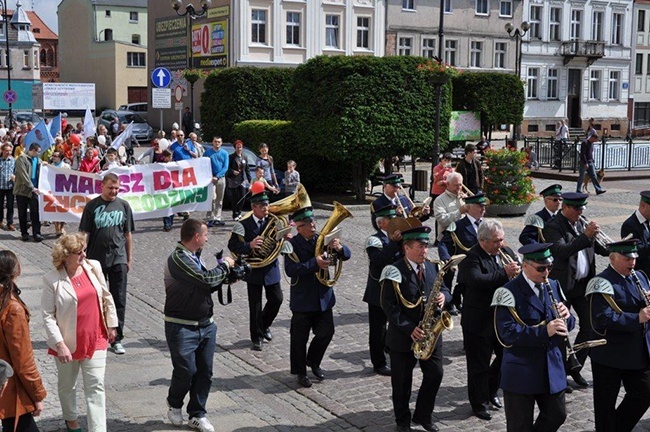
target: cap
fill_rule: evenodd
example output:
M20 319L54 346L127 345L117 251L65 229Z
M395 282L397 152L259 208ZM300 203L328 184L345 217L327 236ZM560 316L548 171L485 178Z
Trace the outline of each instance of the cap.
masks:
M258 193L251 196L250 201L252 203L268 203L269 201L268 194L267 196L266 191L263 191Z
M565 192L567 193L562 193L561 197L563 198L563 203L570 206L575 208L584 210L586 206L587 202L588 194L573 192Z
M378 217L386 217L390 218L398 216L397 215L396 210L396 206L391 204L391 205L386 206L379 209L374 212L375 216Z
M431 228L428 226L418 226L402 231L402 237L403 241L412 240L416 240L421 242L428 243L429 241L429 233L431 232Z
M9 378L13 376L14 372L10 364L3 360L0 360L0 386L4 384Z
M313 208L311 207L305 207L298 210L291 215L290 219L294 221L294 222L303 221L311 222L313 219Z
M650 204L650 191L642 191L641 193L640 191L641 199L642 201L646 203Z
M640 241L636 239L629 239L608 244L608 249L610 253L619 253L629 258L638 258L638 252L637 245Z
M524 260L532 261L536 263L543 264L550 264L554 261L550 249L553 243L532 243L521 247L518 251L523 257Z
M391 175L384 176L382 181L384 185L389 184L393 185L397 185L403 182L403 178L402 175L398 174L389 174Z
M486 206L488 204L487 199L484 193L483 192L479 192L475 194L475 195L467 197L464 200L466 204L478 204Z
M559 184L556 184L549 186L541 191L540 193L543 197L552 196L560 196L562 193L562 186Z

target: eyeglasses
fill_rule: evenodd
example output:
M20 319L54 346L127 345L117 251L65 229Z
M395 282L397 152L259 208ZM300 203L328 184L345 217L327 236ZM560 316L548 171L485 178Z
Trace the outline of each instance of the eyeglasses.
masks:
M74 254L79 255L86 254L87 249L83 249L81 250L74 253Z
M536 267L531 265L532 268L534 269L539 273L543 273L548 270L549 271L551 271L553 266L553 264L548 264L550 265Z
M556 202L561 202L564 200L561 198L550 198L546 197L551 201Z

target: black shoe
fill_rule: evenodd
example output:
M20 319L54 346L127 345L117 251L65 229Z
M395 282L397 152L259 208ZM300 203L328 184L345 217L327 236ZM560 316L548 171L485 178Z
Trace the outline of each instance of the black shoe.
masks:
M576 384L577 385L582 388L586 388L590 386L589 385L587 381L583 378L579 372L573 372L572 371L571 376Z
M255 341L257 342L253 342L252 345L251 349L254 351L262 351L262 341Z
M217 220L216 223L217 226L224 226L226 225L224 221L222 220Z
M263 336L266 341L272 341L273 337L271 332L270 329L271 328L264 329Z
M490 399L490 402L492 406L496 409L500 409L503 406L501 401L499 397L495 395L495 396Z
M567 380L566 390L565 388L565 393L569 394L572 393L573 393L573 389L569 384Z
M298 383L302 386L308 388L312 386L312 383L310 379L305 375L298 375Z
M380 375L385 376L391 376L391 369L386 365L376 368L374 368L374 372Z
M491 420L492 418L491 414L486 410L484 409L479 411L474 411L474 415L480 419L485 420Z
M314 367L312 366L311 368L312 372L316 378L320 381L321 381L325 378L324 371L319 367Z
M164 232L168 232L172 230L172 227L170 226L164 226L163 229Z
M412 421L415 424L419 425L424 429L427 431L432 432L438 432L439 428L433 423L429 421L430 422L422 422L416 418L413 418Z
M23 242L28 242L30 239L29 235L23 235L22 234L21 239Z
M216 221L214 220L209 221L206 225L209 228L214 227L216 223Z
M450 311L449 309L449 314L453 316L457 316L459 315L459 311L454 304L453 306L452 304Z
M410 426L408 426L396 425L395 431L398 432L411 432L412 430Z
M600 190L595 193L598 195L600 195L606 193L607 191L603 189Z
M37 242L42 242L43 240L43 236L41 234L38 234L34 235L34 241Z

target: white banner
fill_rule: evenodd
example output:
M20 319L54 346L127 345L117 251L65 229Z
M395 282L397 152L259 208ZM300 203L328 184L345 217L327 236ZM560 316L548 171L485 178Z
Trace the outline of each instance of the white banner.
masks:
M163 164L159 163L116 168L97 174L93 174L43 165L40 172L39 183L39 207L41 220L53 222L79 222L84 208L87 202L101 194L103 176L108 172L115 173L120 179L119 197L130 203L135 220L149 219L172 215L178 212L207 211L211 209L212 201L212 192L210 187L212 176L209 158L198 158Z

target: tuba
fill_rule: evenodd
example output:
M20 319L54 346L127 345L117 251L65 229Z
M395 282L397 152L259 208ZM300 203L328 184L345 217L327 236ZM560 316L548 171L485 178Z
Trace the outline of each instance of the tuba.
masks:
M264 239L261 247L253 250L246 260L252 268L260 268L268 265L277 258L282 248L284 241L284 235L278 235L290 225L286 216L304 207L311 206L311 201L303 185L299 184L296 190L293 194L278 201L270 205L269 210L269 214L270 218L265 227L261 235ZM234 232L242 237L244 236L243 226L239 225L240 231L236 223L233 233ZM246 218L252 216L252 210L243 217ZM237 259L239 255L232 253L233 257Z
M339 278L342 268L342 260L338 257L336 252L331 250L328 245L325 245L325 237L330 234L336 232L339 224L345 219L352 216L351 212L338 202L334 200L334 210L326 222L316 241L315 250L315 256L317 257L326 253L330 260L331 265L335 267L335 274L331 279L327 269L319 269L316 276L319 282L329 287L333 286Z

